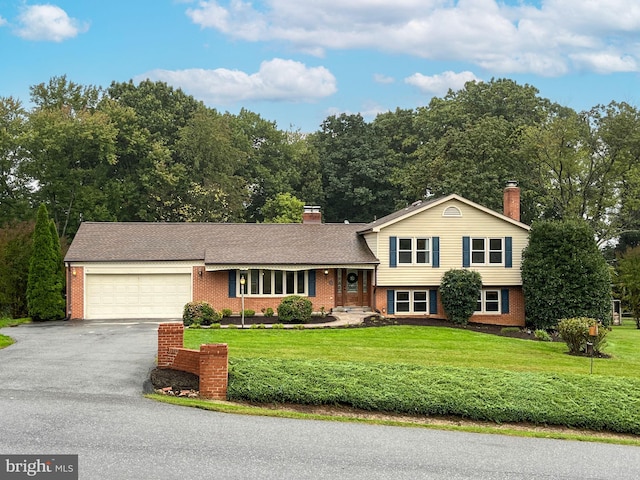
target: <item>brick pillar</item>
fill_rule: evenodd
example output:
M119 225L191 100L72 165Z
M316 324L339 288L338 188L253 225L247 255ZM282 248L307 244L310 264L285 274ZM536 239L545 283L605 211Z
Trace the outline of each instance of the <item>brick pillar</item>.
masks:
M199 366L200 370L199 381L199 391L201 397L206 398L220 400L226 400L228 379L228 348L227 344L207 344L200 347L200 353Z
M158 328L158 356L157 363L159 368L169 368L172 366L176 351L175 350L183 347L183 335L184 327L182 323L161 323Z

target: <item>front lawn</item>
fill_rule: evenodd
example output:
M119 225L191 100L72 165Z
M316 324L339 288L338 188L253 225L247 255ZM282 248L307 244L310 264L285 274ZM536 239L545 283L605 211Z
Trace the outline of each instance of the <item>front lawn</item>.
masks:
M320 329L299 330L282 329L272 330L245 329L185 330L185 348L196 348L205 343L228 343L230 357L320 360L409 364L427 366L441 366L500 369L514 371L583 374L590 374L590 358L568 356L566 344L558 342L542 342L501 337L459 329L432 327L391 326L374 328ZM614 328L607 337L608 344L604 351L611 355L610 359L594 359L594 373L600 375L634 377L640 378L640 331L630 324Z
M31 322L29 318L16 319L4 318L0 318L0 328L18 325L22 323L26 323ZM7 347L13 343L13 339L5 335L0 334L0 349Z
M605 351L613 356L609 359L594 359L594 375L589 375L590 358L568 356L566 344L512 339L457 329L401 326L370 328L309 330L186 330L185 347L196 348L203 343L228 343L230 354L229 399L262 402L343 405L369 410L434 415L453 415L474 420L487 420L497 422L528 422L640 434L640 354L636 347L640 332L631 326L616 327L609 335L609 346Z

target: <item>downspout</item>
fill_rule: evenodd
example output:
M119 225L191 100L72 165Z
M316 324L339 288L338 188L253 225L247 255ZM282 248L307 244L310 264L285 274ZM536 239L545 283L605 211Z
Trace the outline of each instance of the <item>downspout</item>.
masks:
M378 264L376 264L373 271L374 273L372 280L373 286L373 302L372 300L373 306L373 311L379 313L380 313L377 308L377 274Z
M65 297L66 305L66 310L67 314L64 320L70 320L71 314L71 290L72 292L71 285L71 270L69 262L65 262L66 277L67 281L66 282L66 299Z

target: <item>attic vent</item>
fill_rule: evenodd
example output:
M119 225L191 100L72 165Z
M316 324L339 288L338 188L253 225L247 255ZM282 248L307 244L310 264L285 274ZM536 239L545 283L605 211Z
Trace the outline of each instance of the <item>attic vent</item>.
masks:
M454 206L450 206L445 209L443 213L443 217L461 217L462 215L460 209Z

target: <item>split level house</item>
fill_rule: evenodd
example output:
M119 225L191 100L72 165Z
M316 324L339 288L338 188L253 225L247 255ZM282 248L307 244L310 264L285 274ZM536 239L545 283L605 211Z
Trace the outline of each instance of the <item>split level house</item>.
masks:
M70 318L103 319L149 318L180 318L184 304L190 301L207 301L218 310L226 308L239 313L241 305L258 313L269 307L275 311L284 296L295 294L310 298L315 312L329 312L340 307L363 307L390 317L423 317L446 318L439 296L439 287L443 274L450 269L473 269L481 274L483 285L472 322L505 325L523 326L525 319L520 267L523 249L527 246L529 227L519 221L520 189L512 182L504 191L504 212L499 213L454 194L440 198L420 201L368 224L344 223L322 223L320 207L305 207L302 224L144 223L82 222L65 258L67 277L67 307Z

